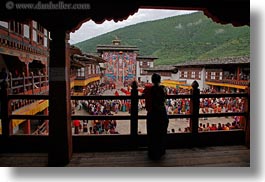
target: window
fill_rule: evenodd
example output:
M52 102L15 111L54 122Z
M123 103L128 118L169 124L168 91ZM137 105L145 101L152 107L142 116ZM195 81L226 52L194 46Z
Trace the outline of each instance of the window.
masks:
M201 72L198 72L198 78L201 79Z
M33 27L37 29L37 22L35 21L33 21Z
M91 68L92 67L88 66L88 74L91 74Z
M24 29L23 33L24 37L29 38L30 38L30 35L29 26L24 24Z
M92 74L96 73L95 72L95 70L94 65L91 65Z
M38 35L37 37L38 41L37 42L42 45L44 44L44 40L42 36Z
M184 71L180 71L180 78L184 78Z
M77 76L83 76L81 77L85 76L85 68L80 68L82 69L78 69L77 72Z
M44 30L44 34L47 38L48 34L48 32L45 28Z
M22 24L19 23L15 21L11 21L10 24L10 30L14 32L22 35L22 31L23 27L22 29Z
M188 76L188 72L186 70L184 73L184 78L187 78Z
M33 41L37 42L37 34L36 30L33 30Z
M195 72L193 70L191 73L191 78L195 78Z
M17 22L16 23L15 32L22 35L22 24L21 24Z
M8 22L2 21L0 21L0 26L8 29Z
M47 47L48 47L48 41L47 37L44 37L44 46Z
M222 80L222 72L220 72L219 75L219 80Z
M141 66L147 67L147 66L149 62L143 61Z
M37 22L37 27L38 31L43 33L44 32L44 28L38 23Z
M211 79L215 79L215 72L211 72Z

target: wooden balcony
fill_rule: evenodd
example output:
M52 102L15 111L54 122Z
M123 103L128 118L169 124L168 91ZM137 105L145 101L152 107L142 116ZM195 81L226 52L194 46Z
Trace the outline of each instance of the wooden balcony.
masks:
M151 161L147 156L147 151L145 150L116 151L108 152L100 152L78 153L74 153L70 162L66 167L250 167L250 150L245 146L240 145L236 146L221 146L201 148L181 149L171 149L167 150L167 154L159 161ZM48 155L45 153L0 153L0 167L44 167L48 166Z
M225 146L242 145L249 146L249 93L225 94L200 94L197 83L195 81L190 95L170 95L166 98L186 98L191 100L191 114L181 114L169 115L169 118L190 118L190 124L191 132L185 133L180 133L168 134L167 139L166 146L172 153L171 155L178 152L177 148L186 148L218 146L227 145ZM138 100L144 98L138 95L136 81L132 86L131 96L71 96L71 100L131 100L131 113L127 116L92 115L94 116L71 115L71 119L90 120L130 120L130 134L126 135L72 135L72 149L74 153L85 152L110 151L125 151L132 150L134 151L145 150L147 145L147 136L143 134L138 134L138 119L146 119L146 115L138 115ZM5 147L1 149L1 152L19 152L25 152L30 153L34 152L47 153L50 149L50 135L11 135L10 130L10 124L12 119L32 119L49 120L51 116L45 115L38 116L24 115L12 115L10 112L10 100L15 99L23 99L50 100L51 98L47 95L8 95L6 91L2 89L1 99L2 105L7 106L1 108L2 118L2 127L3 131L0 137L0 145ZM199 111L199 98L219 98L221 97L242 97L246 99L244 112L228 113L200 114ZM238 130L211 132L198 132L198 126L199 118L206 117L224 117L226 116L243 116L245 119L245 125L243 129ZM141 151L138 156L140 157L142 153L144 157L146 152ZM148 165L148 161L147 163L138 164L141 165ZM2 88L4 88L4 82L2 82ZM176 166L181 165L176 163ZM168 158L170 162L172 159ZM43 160L45 160L45 154Z
M108 146L117 147L124 150L129 146L136 149L145 143L143 136L137 134L137 123L138 119L137 108L139 98L133 91L131 97L132 105L131 116L127 118L131 120L131 131L130 135L124 136L115 136L111 137L107 136L91 137L72 136L70 128L71 116L70 109L70 88L69 79L70 61L67 53L69 36L69 32L73 31L79 28L80 20L89 18L97 23L107 19L117 21L123 20L137 11L139 7L160 8L166 7L170 9L184 9L203 10L205 14L220 23L231 23L238 26L249 25L249 2L240 2L240 7L237 1L233 1L225 4L220 1L210 5L204 2L198 3L198 1L173 1L167 0L163 1L140 1L136 3L132 0L125 3L115 2L109 3L109 8L102 9L102 1L90 2L94 12L82 11L76 19L76 10L61 10L60 14L56 11L49 11L49 15L53 17L53 21L47 21L47 11L41 11L37 14L33 14L28 11L18 11L18 13L13 13L9 10L3 10L3 21L18 19L22 21L30 19L38 19L39 23L50 30L51 44L49 67L49 74L51 79L49 81L49 96L39 95L8 95L6 83L1 83L1 113L2 127L3 131L0 137L1 152L17 152L22 151L33 152L38 151L44 153L48 151L48 166L61 166L66 165L73 160L72 155L72 151L90 149L109 149ZM198 110L199 106L198 101L200 97L206 97L208 96L198 95L197 90L188 96L192 101L193 110L190 115L178 115L173 117L180 118L186 117L191 118L192 128L191 133L183 134L175 134L170 136L173 140L169 142L176 145L183 144L178 147L188 146L193 147L204 144L205 146L226 144L234 145L238 142L248 145L249 139L249 104L244 113L228 113L227 116L240 115L245 116L246 120L246 126L244 130L232 132L220 132L198 133L197 129L199 117L217 117L226 115L216 115L212 114L204 115L199 114ZM50 136L18 136L10 135L10 125L11 119L19 119L21 118L50 120L49 127ZM30 116L20 115L12 116L10 104L10 99L44 99L49 100L49 105L50 109L49 116ZM234 95L232 96L246 97L249 102L249 94ZM10 45L10 41L4 39L1 43ZM60 21L68 16L68 21ZM208 97L219 97L220 95L211 95ZM106 96L99 99L111 99ZM98 143L101 139L105 143ZM231 95L221 95L225 96L230 97ZM119 10L124 8L124 12ZM86 99L95 99L87 97ZM135 88L134 91L139 92Z

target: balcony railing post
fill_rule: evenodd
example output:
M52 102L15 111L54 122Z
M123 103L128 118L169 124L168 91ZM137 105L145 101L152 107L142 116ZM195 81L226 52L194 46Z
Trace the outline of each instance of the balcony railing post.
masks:
M250 148L250 84L246 89L246 91L248 95L246 99L245 106L244 104L245 111L247 114L245 118L245 137L246 135L245 139L245 143L248 148Z
M199 85L197 81L194 81L192 84L192 88L191 92L192 96L191 99L191 103L190 101L191 105L190 107L191 109L191 113L192 115L190 124L191 126L191 131L193 134L197 134L198 132L199 115L199 110L200 98L199 94L200 96L200 90L198 89Z
M131 135L134 139L137 135L138 125L138 92L137 85L136 81L133 81L132 85L131 96L131 123L130 127L131 133Z
M9 82L10 86L9 84L10 91L10 94L13 94L13 87L12 89L13 85L13 81L12 74L10 71L9 76Z
M41 86L42 88L41 82L42 84L41 80L42 76L40 71L38 72L39 80L39 88L40 90L39 91L41 92Z
M22 72L23 80L23 93L24 95L26 91L26 87L25 85L26 83L25 78L25 74L26 73Z
M31 76L32 84L32 95L34 95L34 76L33 72L31 72Z
M0 83L1 85L1 89L0 91L1 93L0 97L1 101L1 115L2 131L2 135L5 137L9 137L11 133L10 129L11 131L9 116L11 113L11 108L10 101L8 99L9 90L8 87L8 82L5 80L4 80Z

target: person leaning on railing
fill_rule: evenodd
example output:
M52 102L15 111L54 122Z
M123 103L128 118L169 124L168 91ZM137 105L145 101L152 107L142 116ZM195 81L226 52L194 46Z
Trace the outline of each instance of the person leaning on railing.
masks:
M147 126L148 148L148 154L150 159L155 160L159 160L165 153L165 144L164 146L165 138L167 133L167 129L169 121L165 105L166 97L166 91L164 87L165 86L160 86L161 76L157 74L153 74L152 76L152 80L153 86L147 86L144 90L144 94L143 94L146 102L147 116Z

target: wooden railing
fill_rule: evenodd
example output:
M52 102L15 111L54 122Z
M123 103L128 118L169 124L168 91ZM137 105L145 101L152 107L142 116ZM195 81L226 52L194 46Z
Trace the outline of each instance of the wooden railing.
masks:
M48 134L48 131L47 122L42 122L44 123L37 127L37 128L33 133L33 135L43 135L44 133L44 135Z
M39 75L34 75L32 71L29 77L28 75L27 78L23 72L21 77L19 77L13 78L12 74L10 73L9 72L8 84L9 86L8 87L10 94L22 94L26 95L33 94L42 94L47 93L48 89L48 83L49 85L48 76L46 75L41 75L39 72Z
M249 113L249 91L245 93L229 94L200 94L200 90L198 88L199 84L195 81L192 85L193 88L190 94L186 95L168 95L167 98L179 99L184 98L190 99L190 114L179 114L169 115L169 118L190 118L190 124L191 132L187 133L175 133L167 136L167 143L168 147L184 147L218 145L245 144L249 145L250 138L249 137L250 124ZM73 137L73 151L79 151L102 150L107 150L115 148L124 149L133 148L146 147L146 135L138 134L138 119L146 119L146 115L138 115L138 103L139 99L144 99L143 96L139 96L136 82L133 82L131 93L131 96L71 96L71 100L131 100L131 110L130 115L125 116L117 115L113 116L109 115L94 115L88 116L76 115L72 115L72 120L78 119L83 120L130 120L130 135L81 135L83 136L75 135ZM32 135L28 136L21 136L11 135L10 126L12 119L30 119L49 120L49 115L38 115L33 116L29 115L11 115L10 101L14 99L23 99L48 100L50 99L48 95L8 95L7 82L1 82L1 109L2 131L2 135L0 138L0 144L7 144L6 148L10 150L18 150L37 151L46 152L49 144L49 137L43 136L36 136ZM200 98L219 98L221 97L242 97L246 99L245 106L244 105L245 111L241 112L221 113L213 113L203 114L199 113L200 102ZM199 118L204 117L226 117L229 116L243 116L245 119L245 125L243 130L212 132L198 132L198 128ZM49 111L53 113L57 111Z
M13 78L11 73L9 73L9 76L7 82L7 86L8 94L13 95L17 95L15 94L22 95L46 95L48 94L49 86L48 76L39 74L40 75L35 75L31 72L31 76L26 77L24 73L22 73L22 77ZM22 107L32 103L35 100L21 99L15 99L10 102L11 107L11 111L14 111ZM0 80L1 83L4 80Z

